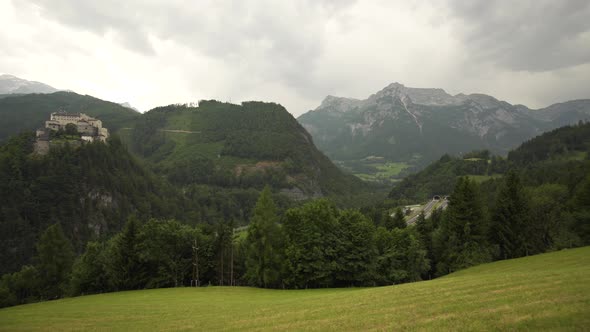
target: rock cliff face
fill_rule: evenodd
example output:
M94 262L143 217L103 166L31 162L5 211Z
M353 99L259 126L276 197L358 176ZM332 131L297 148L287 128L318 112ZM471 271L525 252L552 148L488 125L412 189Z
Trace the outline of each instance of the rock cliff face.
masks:
M317 146L333 159L344 160L362 159L371 156L378 156L397 161L405 161L418 158L425 163L433 160L445 153L462 153L477 149L488 149L496 153L505 153L510 149L544 131L590 118L590 100L580 100L557 104L538 110L532 110L522 105L513 105L484 94L466 94L451 95L440 89L409 88L399 83L393 83L364 100L328 96L318 108L300 116L298 120L312 135Z

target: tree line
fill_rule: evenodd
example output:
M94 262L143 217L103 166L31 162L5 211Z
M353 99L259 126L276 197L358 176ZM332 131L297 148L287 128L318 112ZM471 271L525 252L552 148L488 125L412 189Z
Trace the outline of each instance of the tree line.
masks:
M37 253L33 264L24 266L20 271L4 275L0 282L0 298L3 306L75 295L137 289L199 285L237 285L292 289L389 285L434 278L479 264L590 244L590 176L586 177L571 194L558 185L549 184L534 188L525 187L518 172L511 171L501 180L493 204L487 204L479 184L464 176L458 179L446 210L436 210L428 219L422 214L414 225L406 225L403 212L399 209L376 222L357 210L341 210L325 199L316 200L280 213L267 186L260 195L246 231L237 232L231 222L190 226L174 220L151 219L143 222L135 217L129 218L122 231L106 241L89 241L83 254L76 258L72 246L58 222L46 229L36 247Z

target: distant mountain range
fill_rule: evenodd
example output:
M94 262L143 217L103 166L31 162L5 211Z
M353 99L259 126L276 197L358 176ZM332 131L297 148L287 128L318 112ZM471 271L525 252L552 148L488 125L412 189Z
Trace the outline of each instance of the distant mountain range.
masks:
M59 90L46 84L40 82L32 81L25 80L12 75L2 74L4 75L0 75L0 94L19 94L42 93L53 93Z
M590 100L578 100L555 104L543 109L533 110L523 105L513 105L484 94L466 94L451 95L440 89L409 88L399 83L393 83L364 100L327 96L319 107L300 116L298 120L312 136L319 149L335 160L346 161L356 161L368 158L407 163L422 166L438 158L445 153L460 154L479 149L487 149L495 153L505 153L524 141L548 130L590 118Z
M484 94L466 94L451 95L440 89L409 88L399 83L393 83L364 100L329 96L314 110L302 115L296 120L304 127L288 125L294 137L308 136L303 127L311 134L314 143L302 150L316 151L314 144L341 167L366 180L386 182L422 168L445 153L459 155L475 150L487 149L494 153L504 154L521 143L543 132L582 120L590 119L590 100L576 100L552 105L543 109L533 110L523 105L513 105ZM84 112L102 119L107 127L114 132L121 128L135 127L141 117L129 103L118 104L104 101L96 98L58 90L44 83L28 81L11 75L0 75L0 114L3 120L0 124L0 141L25 129L31 130L39 126L49 113L60 108L67 110ZM174 114L185 114L185 110L176 110L161 118L160 129L189 131L190 122L179 121L167 127L168 118L175 118ZM285 116L278 122L267 122L262 126L245 127L246 131L263 131L268 134L267 126L281 127L290 122L290 118ZM318 185L315 175L303 191L307 195L340 190L331 190ZM240 112L228 112L229 118L215 125L224 130ZM213 108L232 109L236 106L211 104ZM283 150L283 146L275 145L267 148ZM273 114L286 112L282 107ZM264 109L271 106L261 104L256 105ZM195 115L195 121L204 121ZM252 113L255 118L260 114Z

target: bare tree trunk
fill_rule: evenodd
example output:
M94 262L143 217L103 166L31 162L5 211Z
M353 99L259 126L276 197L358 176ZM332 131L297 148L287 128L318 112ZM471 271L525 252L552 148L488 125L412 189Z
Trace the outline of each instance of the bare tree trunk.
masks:
M224 284L224 252L223 243L222 245L220 261L221 265L220 272L220 286L223 286Z
M194 257L193 262L193 276L191 282L191 286L193 286L193 282L195 287L199 287L199 278L198 257L198 247L196 238L195 237L193 248Z
M232 226L232 232L231 241L230 246L231 244L231 248L230 275L230 286L234 286L235 285L234 278L234 272L233 274L234 268L234 229Z
M200 286L199 275L199 270L198 253L198 245L197 248L195 250L195 264L196 276L195 283L197 287ZM195 244L197 243L195 239Z
M233 272L234 262L234 251L233 244L232 242L231 249L231 258L230 265L230 286L234 286L234 276Z

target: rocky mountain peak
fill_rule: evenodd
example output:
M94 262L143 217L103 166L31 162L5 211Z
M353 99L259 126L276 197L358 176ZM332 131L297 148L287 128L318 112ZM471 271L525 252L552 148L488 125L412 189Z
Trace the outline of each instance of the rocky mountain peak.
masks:
M357 107L360 102L358 99L339 97L328 95L322 102L319 107L316 108L316 110L323 110L343 112L347 112L356 107Z
M491 96L483 94L471 94L467 96L466 97L466 98L478 104L484 109L486 109L497 108L501 101Z
M380 91L375 94L370 96L368 100L377 100L385 97L396 97L402 100L411 100L412 103L416 104L434 106L459 105L465 101L465 98L449 95L445 90L438 88L415 88L407 87L400 83L396 82L390 84Z
M40 93L50 93L57 92L58 90L46 84L40 82L32 81L25 80L12 75L4 74L0 76L0 94L17 94Z

